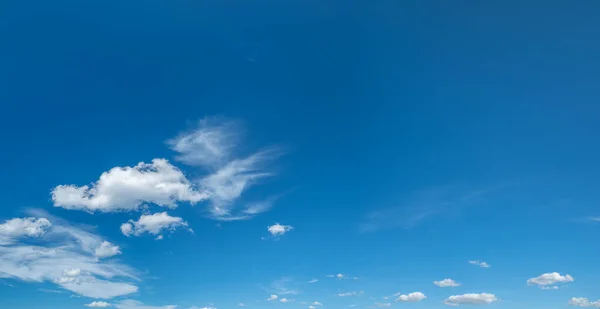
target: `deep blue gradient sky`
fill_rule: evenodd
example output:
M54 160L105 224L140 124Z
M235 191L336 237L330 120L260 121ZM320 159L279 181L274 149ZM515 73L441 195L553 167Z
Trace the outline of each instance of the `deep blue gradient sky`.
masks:
M444 308L448 296L488 292L499 299L488 306L509 309L567 308L573 296L599 300L600 166L600 3L596 1L290 1L80 1L5 1L0 2L0 160L3 164L0 176L0 224L14 218L41 217L92 233L120 247L121 254L95 262L125 264L137 278L113 278L136 285L138 292L98 300L56 284L51 277L34 280L7 273L9 254L21 245L55 246L43 237L25 238L0 248L0 307L10 309L74 309L101 300L118 309L136 309L208 307L262 309L306 308L316 300L326 309L361 308ZM274 176L262 178L236 198L232 205L238 208L259 201L273 202L272 208L245 220L226 222L206 214L215 201L177 202L177 209L161 207L145 200L146 211L86 212L56 206L51 194L58 185L89 185L110 169L164 158L179 169L199 191L210 169L180 162L167 140L198 130L217 130L225 123L235 123L236 145L230 156L241 159L274 145L282 154L260 166ZM148 233L127 238L119 229L126 221L165 211L186 221L194 234L181 229L165 233L161 241ZM526 280L554 271L575 279L557 284L558 290L546 290ZM396 302L395 293L423 292L427 298L418 302ZM276 238L266 228L277 223L294 227ZM431 282L449 278L461 283L457 288L440 288ZM468 263L479 259L492 265L489 269ZM341 272L348 280L326 277ZM337 295L355 291L362 295L343 297ZM279 300L266 301L274 293ZM295 302L281 303L283 296Z

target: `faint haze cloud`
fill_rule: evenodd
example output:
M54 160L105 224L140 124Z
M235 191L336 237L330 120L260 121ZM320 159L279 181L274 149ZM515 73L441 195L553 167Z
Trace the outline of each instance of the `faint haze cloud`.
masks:
M496 193L508 185L501 185L487 188L467 189L455 186L448 186L419 191L406 198L396 206L374 210L366 214L363 220L359 225L359 231L364 232L372 232L385 229L401 228L408 229L413 228L429 218L443 214L456 213L462 211L466 208L485 204L489 196Z

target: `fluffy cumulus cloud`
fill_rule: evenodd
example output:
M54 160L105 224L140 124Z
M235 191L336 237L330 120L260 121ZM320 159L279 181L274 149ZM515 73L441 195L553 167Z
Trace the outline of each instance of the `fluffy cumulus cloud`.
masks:
M127 236L140 236L141 234L148 233L154 235L158 235L165 231L173 231L178 228L187 228L188 224L182 218L170 216L165 212L148 215L141 215L137 221L131 220L121 225L120 229L123 234ZM163 239L160 237L156 239Z
M591 301L587 298L579 297L574 297L569 300L569 305L581 307L583 307L600 308L600 300L595 301Z
M50 221L45 218L37 218L30 217L26 218L16 218L6 221L0 225L0 245L7 245L12 243L21 238L37 238L43 236L51 225Z
M317 306L323 306L323 304L317 301L315 301L310 305Z
M447 305L453 306L464 305L485 305L490 304L498 300L494 294L486 293L470 293L466 294L449 296L444 302Z
M259 213L266 211L272 207L272 200L251 203L241 207L238 202L243 193L264 178L273 176L275 174L266 170L267 163L277 158L282 152L278 149L273 147L255 152L245 156L237 156L241 139L241 125L233 121L225 121L213 118L208 118L201 121L195 129L183 133L167 142L171 149L178 153L177 160L187 165L201 167L208 171L207 175L197 180L198 185L203 188L210 201L209 212L213 219L225 221L248 219Z
M269 225L267 229L268 231L271 235L276 237L281 236L290 231L294 228L293 227L289 225L282 225L278 223L275 224L270 226Z
M90 303L85 305L86 307L95 308L106 308L112 306L108 303L103 301L94 301Z
M266 299L269 301L273 301L278 299L278 295L273 294L269 296L270 297Z
M104 258L111 257L116 255L121 254L120 247L113 244L107 241L102 241L98 247L94 249L94 253L96 257L100 258Z
M427 298L422 292L414 292L412 293L400 295L399 296L396 300L396 301L401 302L418 302L423 300Z
M133 269L117 261L107 258L120 253L118 246L113 245L100 237L90 232L70 225L61 219L48 216L36 218L19 218L6 221L12 226L17 222L27 222L39 226L44 226L43 233L39 231L38 227L25 229L31 231L26 233L3 233L10 236L9 243L0 244L0 278L19 280L27 282L50 282L79 295L93 298L108 299L137 292L138 288L136 284L138 280ZM33 245L21 240L22 237L37 237L37 242Z
M492 266L486 262L478 260L471 260L467 263L478 266L482 268L489 268Z
M114 307L118 309L174 309L178 307L176 305L154 306L145 305L141 302L133 300L124 300L115 304Z
M443 288L448 287L457 287L461 285L461 284L451 279L445 279L438 281L434 281L433 284Z
M181 171L164 159L154 159L151 164L142 162L132 167L116 167L102 174L98 180L90 185L79 186L73 185L60 185L52 190L52 199L55 207L92 212L98 211L103 212L126 211L136 210L146 203L167 207L176 207L178 202L197 203L208 198L207 194L197 190L194 187Z
M548 286L553 285L559 283L566 283L573 282L574 278L569 274L563 275L557 272L553 272L551 273L545 273L541 275L527 280L527 284L529 285Z

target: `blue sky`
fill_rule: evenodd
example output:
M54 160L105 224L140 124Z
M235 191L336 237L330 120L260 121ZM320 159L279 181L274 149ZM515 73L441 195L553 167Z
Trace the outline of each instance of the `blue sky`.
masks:
M11 309L115 308L120 309L232 309L445 308L457 305L518 309L600 307L597 235L600 231L600 151L599 4L594 1L489 1L484 4L452 1L63 1L5 1L0 4L0 128L2 172L0 176L0 307Z

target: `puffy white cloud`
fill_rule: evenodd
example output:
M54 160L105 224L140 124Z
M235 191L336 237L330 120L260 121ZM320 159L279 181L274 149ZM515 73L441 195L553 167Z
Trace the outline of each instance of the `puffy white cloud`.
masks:
M159 234L166 230L172 231L180 227L186 227L189 225L182 218L170 216L165 212L148 215L141 215L137 221L131 220L128 222L121 225L121 232L127 236L139 236L144 233L149 233L155 235Z
M112 306L109 303L101 301L93 301L92 303L88 304L85 305L85 306L93 308L106 308Z
M588 298L578 297L580 298L574 297L569 300L569 305L583 307L585 307L600 308L600 300L595 301L591 301L590 302Z
M18 239L24 237L30 237L35 238L43 236L48 228L52 226L49 220L45 218L34 218L30 217L28 218L16 218L6 221L2 224L0 224L0 245L4 245L12 243Z
M225 221L248 219L259 213L266 211L272 207L273 200L269 199L263 202L249 204L245 208L239 209L235 203L244 192L263 178L273 176L273 173L265 171L265 164L281 155L280 149L272 148L256 152L246 157L236 157L241 135L241 126L235 121L225 121L213 118L206 118L193 130L181 134L177 137L168 141L169 146L179 154L176 159L188 165L205 167L210 173L206 176L199 179L198 183L207 193L210 200L209 212L213 219Z
M316 307L312 305L309 305L308 308L311 309L315 309Z
M294 299L282 298L281 297L280 302L284 303L288 303L296 301Z
M0 244L0 278L16 279L28 282L49 282L80 295L88 297L108 299L136 292L138 288L133 282L138 280L131 268L116 261L105 261L96 256L96 250L102 246L103 241L100 237L89 232L72 226L57 218L41 218L31 220L31 222L53 222L38 239L39 245L32 245L16 242L6 245Z
M338 293L337 295L340 297L356 296L360 296L364 294L364 292L362 291L353 291L351 292Z
M470 293L466 294L449 296L444 302L447 305L453 306L464 305L462 304L469 305L483 305L490 304L498 300L494 294L486 293Z
M553 285L557 283L564 283L573 282L574 278L568 274L564 275L564 276L557 272L553 272L551 273L545 273L537 277L528 279L526 284L533 285L537 285L542 286Z
M412 293L400 295L399 296L396 300L396 301L401 302L418 302L427 298L422 292L414 292Z
M156 306L148 306L138 301L132 300L124 300L117 303L114 306L118 309L174 309L178 307L176 305Z
M267 300L270 301L276 300L278 299L278 295L272 294L272 296L271 294Z
M449 287L457 287L461 285L461 284L451 279L444 279L440 281L435 281L432 283L442 288Z
M476 265L482 268L489 268L492 266L487 263L483 261L477 260L471 260L467 262L470 264Z
M285 234L293 229L293 227L289 225L282 225L278 223L272 225L267 228L269 233L274 236L280 236Z
M104 258L111 257L116 255L121 254L120 247L111 243L107 241L102 241L98 247L94 249L94 253L97 258Z
M91 212L99 211L103 212L126 211L136 210L145 203L150 203L166 207L176 207L178 202L188 202L193 204L209 198L206 193L197 191L181 171L164 159L155 159L150 163L139 162L135 167L115 167L108 171L103 173L97 181L89 186L85 185L80 187L73 185L60 185L52 190L52 199L55 206L67 209L80 210Z
M317 301L315 301L311 304L314 306L323 306L323 304Z

